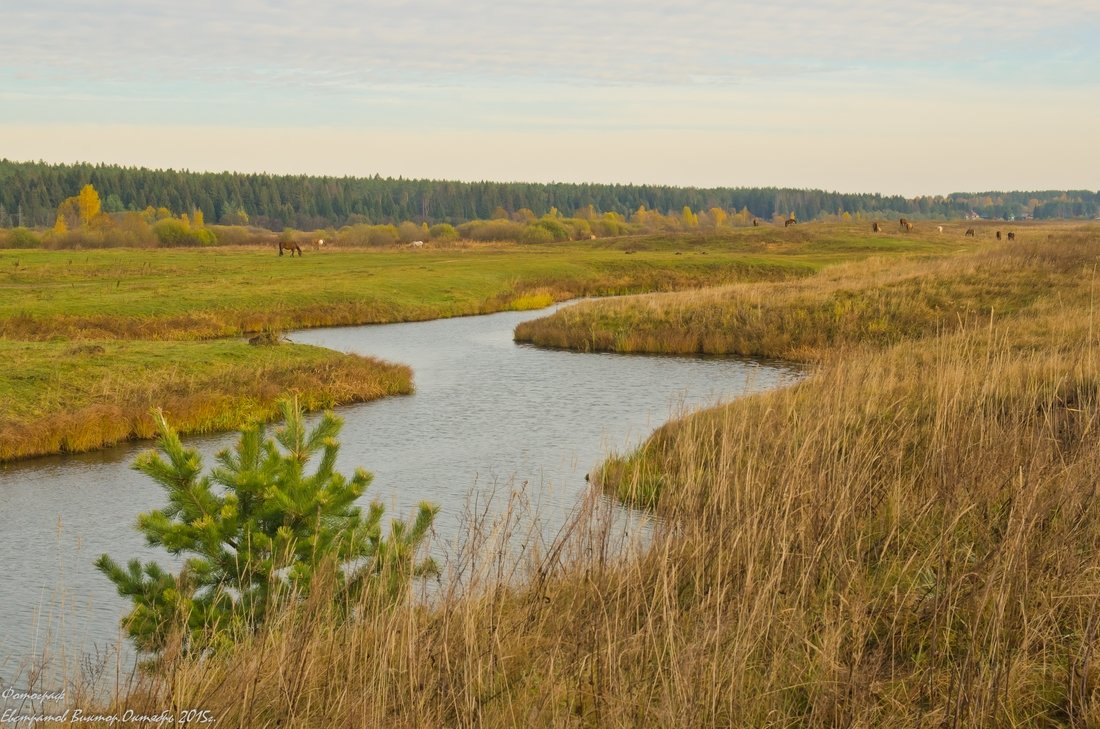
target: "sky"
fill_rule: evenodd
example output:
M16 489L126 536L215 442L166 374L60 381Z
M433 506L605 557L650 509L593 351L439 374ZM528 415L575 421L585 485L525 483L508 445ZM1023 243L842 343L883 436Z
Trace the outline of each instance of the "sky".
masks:
M1098 189L1100 179L1100 0L1009 0L993 5L895 0L651 3L642 1L332 0L176 0L0 0L0 157L17 160L82 161L178 169L474 180L645 183L697 186L777 186L908 195L1011 189Z

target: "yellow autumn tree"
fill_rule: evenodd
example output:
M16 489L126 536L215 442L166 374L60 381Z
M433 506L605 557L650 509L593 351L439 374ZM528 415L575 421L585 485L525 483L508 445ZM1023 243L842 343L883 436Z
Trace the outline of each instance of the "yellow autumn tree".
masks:
M725 223L728 217L726 211L719 207L712 207L709 212L710 217L716 229L722 227Z
M590 204L577 209L574 215L575 218L591 221L597 219L598 215L594 205Z
M81 190L76 198L79 213L80 225L91 225L102 213L101 201L98 193L92 184L86 184Z
M59 233L64 233L68 231L79 227L82 223L82 215L79 203L78 196L65 198L58 207L54 226L54 230Z
M682 212L682 221L684 226L690 228L697 227L699 223L697 215L692 210L690 206L684 205Z

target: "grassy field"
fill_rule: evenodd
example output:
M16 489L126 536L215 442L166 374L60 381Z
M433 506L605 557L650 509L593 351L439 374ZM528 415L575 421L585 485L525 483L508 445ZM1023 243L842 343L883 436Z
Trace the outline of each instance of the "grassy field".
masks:
M54 336L189 339L237 335L265 330L432 319L507 309L535 294L543 300L690 287L740 279L761 280L808 273L834 256L820 252L784 255L743 249L736 242L713 243L710 257L701 252L705 243L685 241L674 253L675 241L643 240L635 244L653 249L633 257L614 247L571 245L548 247L469 245L442 249L328 250L293 258L254 248L59 251L0 251L0 337L44 340Z
M148 407L163 406L183 432L219 430L271 415L273 399L292 390L318 406L374 398L386 393L410 391L410 382L395 386L396 371L352 356L289 345L264 349L211 340L294 328L420 320L512 309L531 309L576 296L678 290L733 281L772 281L803 277L837 261L893 252L922 253L945 250L945 243L916 236L871 239L848 228L808 233L770 229L667 236L642 236L549 246L457 243L442 247L307 251L304 257L279 256L267 248L166 249L70 251L0 250L0 352L17 362L0 376L0 460L56 452L86 450L149 434Z
M601 474L604 488L659 515L651 540L636 551L617 552L596 496L552 545L534 544L518 566L498 544L510 525L474 523L431 607L411 603L386 610L363 604L356 623L341 628L323 588L249 643L217 659L177 662L118 699L117 706L138 710L170 705L208 708L224 726L716 726L759 727L1100 726L1100 500L1096 475L1100 470L1100 333L1096 327L1100 226L1036 231L1013 244L976 246L921 260L871 261L824 271L812 280L758 284L764 314L774 325L814 327L843 291L859 291L858 301L887 301L866 315L888 331L844 325L817 339L796 330L773 347L746 333L755 352L812 352L813 372L795 387L738 400L666 425L635 453L611 460ZM668 308L712 307L724 296L744 301L751 293L737 286L716 292L638 298L623 315L664 327ZM601 317L608 301L584 306Z

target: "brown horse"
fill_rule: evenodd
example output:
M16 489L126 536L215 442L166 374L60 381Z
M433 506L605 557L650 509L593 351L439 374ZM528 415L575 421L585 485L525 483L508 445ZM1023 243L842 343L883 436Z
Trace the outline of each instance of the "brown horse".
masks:
M876 233L880 232L880 226L878 222L873 222L872 229L872 231Z
M279 257L283 255L284 250L289 250L292 258L296 251L300 258L302 255L301 247L295 242L284 242L280 241L278 244Z
M997 240L1001 240L1002 238L1002 234L1000 230L996 231L995 236Z
M909 225L909 221L905 218L899 218L899 228L904 229L908 229L907 226Z
M794 224L797 224L797 220L793 218L790 218L785 221L784 226L788 227Z
M1010 230L1007 234L1007 239L1011 241L1015 240L1015 233L1011 231Z
M907 221L905 223L905 231L910 232L915 229L915 225Z
M753 223L753 227L758 227L759 225L759 220L755 218L753 218L752 225Z
M968 236L973 237L975 236L975 232L973 228L968 228L965 233L963 237Z

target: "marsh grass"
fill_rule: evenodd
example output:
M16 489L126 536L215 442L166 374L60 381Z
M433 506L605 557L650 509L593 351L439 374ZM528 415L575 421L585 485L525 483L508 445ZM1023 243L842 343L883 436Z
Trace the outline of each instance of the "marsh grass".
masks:
M608 301L584 302L517 326L515 340L549 347L630 353L725 354L811 360L832 347L857 343L886 345L951 329L969 326L993 316L1007 316L1032 305L1042 296L1074 282L1074 272L1063 267L1070 265L1081 242L1096 233L1070 232L1043 246L1036 240L974 250L944 257L898 259L873 257L828 267L813 276L777 283L739 283L694 291L648 294Z
M155 426L150 410L161 407L183 433L208 432L238 428L254 420L268 420L276 414L276 400L290 392L297 394L307 409L318 409L412 392L412 373L407 367L310 346L285 344L275 347L253 347L242 341L164 342L106 340L77 342L13 342L0 339L0 355L8 365L8 375L0 379L0 400L7 404L0 414L0 461L50 453L87 451L127 440L154 438Z

